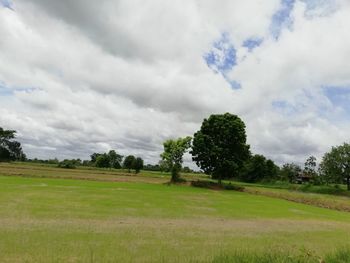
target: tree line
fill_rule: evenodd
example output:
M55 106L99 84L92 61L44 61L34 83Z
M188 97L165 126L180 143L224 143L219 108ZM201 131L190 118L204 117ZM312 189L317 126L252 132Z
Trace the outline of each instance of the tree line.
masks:
M90 160L72 159L64 159L63 161L59 161L57 158L53 159L44 160L36 159L26 159L27 162L39 163L50 164L56 165L61 168L73 169L78 166L99 167L97 168L123 169L121 168L127 169L130 173L133 169L135 173L139 173L144 167L144 160L140 157L136 157L133 155L129 155L125 157L119 154L115 150L111 150L105 153L94 153L90 155Z
M144 168L151 170L169 171L171 175L171 182L181 181L180 173L193 171L188 167L182 168L183 156L187 151L192 155L192 159L203 172L218 180L219 185L225 179L235 179L247 182L276 181L288 181L292 183L300 183L307 182L315 184L328 184L332 183L339 184L346 183L350 191L350 145L346 143L339 146L332 147L331 151L324 155L318 169L315 156L310 156L306 161L303 168L293 163L284 164L281 168L271 160L262 155L252 153L248 144L244 123L237 115L226 113L224 114L214 114L203 120L201 127L192 137L188 136L183 138L165 140L163 144L164 152L160 155L161 159L158 165L144 165L142 158L131 155L124 157L114 150L104 153L93 153L90 160L73 159L60 161L56 159L50 160L27 160L19 142L15 141L15 130L5 130L0 127L0 161L10 161L14 160L53 163L64 168L73 168L78 165L120 169L125 167L129 172L133 170L137 173Z

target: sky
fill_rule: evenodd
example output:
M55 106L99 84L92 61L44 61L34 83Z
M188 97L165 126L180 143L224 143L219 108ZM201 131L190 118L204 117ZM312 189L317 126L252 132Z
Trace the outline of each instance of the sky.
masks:
M262 154L280 164L288 162L303 163L311 154L319 159L333 146L349 142L350 124L350 0L340 0L188 0L184 1L156 0L145 1L137 0L0 0L0 127L15 130L26 154L31 158L75 158L88 159L91 153L115 149L123 155L133 154L144 158L147 163L157 163L162 149L162 142L167 139L191 135L200 128L202 121L210 115L228 112L238 115L246 123L247 141L253 153ZM187 154L185 164L193 167Z

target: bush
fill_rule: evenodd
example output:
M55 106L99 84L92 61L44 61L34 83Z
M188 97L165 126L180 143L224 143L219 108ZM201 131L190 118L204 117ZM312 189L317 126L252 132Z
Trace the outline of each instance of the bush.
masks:
M73 160L68 160L66 159L64 160L60 162L59 161L58 167L61 168L70 169L74 169L76 168L75 163L75 161Z
M198 180L196 181L191 181L191 186L195 187L211 189L220 190L228 190L243 191L244 189L244 187L239 186L231 184L232 183L226 184L221 184L221 185L215 182L209 181L204 181Z
M225 190L231 190L243 192L244 191L244 187L236 185L234 185L230 183L225 185L224 186Z

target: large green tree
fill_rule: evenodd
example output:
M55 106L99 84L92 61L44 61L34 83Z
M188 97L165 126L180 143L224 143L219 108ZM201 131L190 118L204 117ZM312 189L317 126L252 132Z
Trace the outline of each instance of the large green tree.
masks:
M172 182L176 182L180 180L179 173L180 173L183 161L183 156L186 151L190 148L191 144L191 137L187 137L183 138L179 138L175 140L171 139L164 142L163 144L164 148L164 152L161 155L161 157L164 162L171 172L171 180Z
M322 176L326 182L331 183L342 183L346 180L347 188L350 191L350 144L344 143L343 145L332 147L331 151L325 154L320 165L320 171Z
M217 115L211 115L208 119L204 119L200 130L195 133L194 135L191 152L193 160L205 173L209 174L218 179L221 185L221 178L228 178L237 176L239 171L243 164L250 157L249 145L246 144L246 135L244 122L237 116L229 113Z
M26 157L22 150L21 145L19 142L14 140L16 131L12 130L4 130L4 129L0 127L0 161L24 160L26 159Z

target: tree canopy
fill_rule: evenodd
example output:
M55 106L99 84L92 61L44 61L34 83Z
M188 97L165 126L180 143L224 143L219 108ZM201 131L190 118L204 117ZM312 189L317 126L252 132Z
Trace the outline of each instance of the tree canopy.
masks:
M193 161L206 173L211 175L219 180L220 184L222 178L230 178L238 175L239 171L243 164L250 156L249 145L246 144L245 124L238 116L228 113L219 115L211 115L208 119L204 119L200 130L195 133L194 135L191 152Z
M252 183L261 181L266 180L272 180L277 178L279 169L278 166L276 166L272 160L267 159L262 155L254 155L246 161L241 172L240 176L243 181Z
M320 165L321 176L329 183L342 183L346 180L348 190L350 190L350 144L344 142L344 144L336 147L332 147L331 151L325 154Z
M123 157L122 155L117 154L115 150L111 150L107 153L102 153L104 154L98 153L94 153L90 156L91 158L91 163L97 167L104 168L113 168L117 169L121 168L121 164Z
M290 181L288 182L293 183L297 182L297 180L302 170L300 166L296 164L292 163L285 163L280 170L280 179L284 181Z
M133 165L135 161L136 157L135 159L135 156L131 155L127 155L129 156L126 156L123 163L123 167L126 169L128 169L129 173L130 171L133 167Z
M133 160L132 166L132 170L133 168L135 171L135 173L139 173L140 171L143 167L144 163L142 158L138 157L137 158Z
M4 130L1 126L0 129L0 161L24 160L26 159L26 157L22 150L21 145L19 142L14 140L16 131L12 130Z

